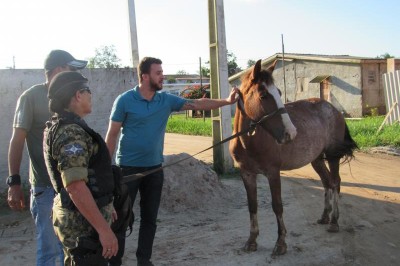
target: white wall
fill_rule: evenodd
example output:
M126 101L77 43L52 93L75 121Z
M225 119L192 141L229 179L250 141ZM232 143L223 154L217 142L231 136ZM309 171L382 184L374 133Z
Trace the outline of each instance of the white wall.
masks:
M138 84L136 69L85 69L80 72L89 79L92 92L93 109L91 114L85 118L89 126L90 126L104 137L108 126L109 117L113 102L118 95ZM8 153L9 143L12 133L12 128L13 118L17 100L19 96L23 91L36 84L45 82L44 70L34 70L8 69L6 70L0 70L0 123L1 127L0 132L0 191L6 188L5 179L8 175ZM25 151L21 169L21 176L24 181L28 179L28 158L26 150Z

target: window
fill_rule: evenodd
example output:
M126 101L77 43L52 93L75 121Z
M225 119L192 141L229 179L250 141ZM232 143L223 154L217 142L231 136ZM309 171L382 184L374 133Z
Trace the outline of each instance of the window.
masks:
M376 75L375 71L368 71L368 83L374 83L376 80Z

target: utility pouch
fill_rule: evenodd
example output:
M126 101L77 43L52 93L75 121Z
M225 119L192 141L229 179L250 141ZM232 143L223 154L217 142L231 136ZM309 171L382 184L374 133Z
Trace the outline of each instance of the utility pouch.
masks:
M108 262L102 255L102 247L98 240L96 240L90 237L84 236L86 237L77 237L76 244L76 248L71 250L72 260L76 263L73 265L80 266L107 266Z

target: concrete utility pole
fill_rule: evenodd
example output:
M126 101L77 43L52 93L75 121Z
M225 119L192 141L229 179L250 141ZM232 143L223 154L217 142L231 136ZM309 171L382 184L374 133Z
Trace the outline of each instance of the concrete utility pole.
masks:
M229 97L230 90L228 80L228 74L227 55L225 29L224 18L223 0L208 0L209 16L209 36L210 58L210 74L211 96L212 99L221 99ZM212 110L211 114L212 118L213 144L215 144L224 139L232 135L231 106L225 106L217 110ZM225 173L233 168L233 161L229 153L228 143L226 143L221 146L218 146L213 149L214 168L217 173Z
M128 0L128 12L129 24L130 38L131 58L133 66L134 69L138 66L139 62L138 42L137 35L136 21L135 10L134 0Z

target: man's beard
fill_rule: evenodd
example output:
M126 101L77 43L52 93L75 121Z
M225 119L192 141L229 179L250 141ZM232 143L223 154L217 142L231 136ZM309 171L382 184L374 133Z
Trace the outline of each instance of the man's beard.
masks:
M158 83L154 82L151 78L150 82L150 86L154 91L158 91L162 90L162 84L161 87Z

